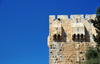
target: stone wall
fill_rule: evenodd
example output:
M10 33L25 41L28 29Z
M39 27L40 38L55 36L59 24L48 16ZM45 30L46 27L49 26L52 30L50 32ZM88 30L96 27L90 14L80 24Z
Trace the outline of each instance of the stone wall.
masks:
M56 20L55 18L55 15L50 15L49 18L49 34L48 39L49 55L49 64L79 64L79 61L84 62L85 60L85 55L84 55L88 46L94 46L94 48L96 44L93 40L93 39L92 35L95 34L96 36L95 28L94 28L92 23L88 20L93 19L95 19L95 16L97 15L93 14L91 15L85 15L85 18L83 17L84 15L71 15L69 19L68 16L69 15L58 15Z

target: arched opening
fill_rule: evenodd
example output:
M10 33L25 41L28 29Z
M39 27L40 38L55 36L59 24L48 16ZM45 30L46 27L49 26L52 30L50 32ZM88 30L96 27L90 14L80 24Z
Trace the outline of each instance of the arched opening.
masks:
M76 34L75 35L74 33L73 38L75 41Z
M83 39L83 34L81 34L81 39Z
M55 39L56 39L56 34L52 37Z
M60 39L60 34L58 34L58 39Z
M77 37L78 37L78 41L79 39L79 33Z

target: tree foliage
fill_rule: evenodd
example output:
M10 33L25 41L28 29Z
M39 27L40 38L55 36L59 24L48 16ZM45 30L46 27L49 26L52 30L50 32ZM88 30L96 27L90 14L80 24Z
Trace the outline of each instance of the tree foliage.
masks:
M99 6L96 12L96 17L94 21L93 19L89 20L93 23L93 25L96 29L95 28L97 35L93 35L94 41L97 43L96 48L92 47L89 47L87 50L86 54L85 55L86 59L85 64L100 64L100 6Z

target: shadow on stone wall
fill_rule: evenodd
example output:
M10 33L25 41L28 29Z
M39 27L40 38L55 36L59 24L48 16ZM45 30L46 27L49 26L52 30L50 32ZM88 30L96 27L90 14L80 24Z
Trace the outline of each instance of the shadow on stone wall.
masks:
M88 30L87 31L86 27L84 27L85 29L85 42L90 42L90 36Z
M75 42L90 42L90 36L88 31L84 25L85 35L81 34L82 35L77 34L76 36L76 34L72 35L72 40ZM76 38L77 35L77 40ZM80 38L81 36L81 40ZM83 38L84 37L86 38Z
M62 35L60 36L59 34L55 36L54 34L53 38L55 39L52 39L56 42L66 42L66 34L62 26L61 27ZM57 37L57 39L54 38Z

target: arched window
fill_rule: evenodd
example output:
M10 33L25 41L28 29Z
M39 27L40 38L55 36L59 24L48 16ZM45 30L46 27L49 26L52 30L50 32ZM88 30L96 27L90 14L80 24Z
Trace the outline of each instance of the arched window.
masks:
M60 34L58 34L58 39L60 39Z
M74 34L73 37L74 40L76 38L76 34Z
M83 39L83 34L81 34L81 39Z
M55 39L56 39L56 34L52 37Z
M78 41L79 39L79 33L78 35Z

